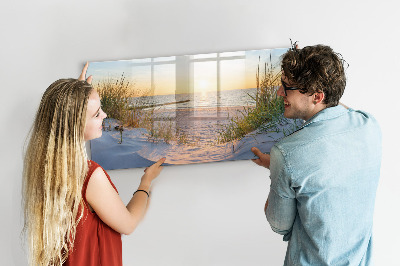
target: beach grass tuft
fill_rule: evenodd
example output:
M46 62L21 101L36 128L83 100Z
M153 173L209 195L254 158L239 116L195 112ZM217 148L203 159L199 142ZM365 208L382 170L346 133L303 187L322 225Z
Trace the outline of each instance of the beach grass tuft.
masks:
M95 87L100 97L103 111L106 112L109 118L113 118L122 121L124 117L130 103L129 101L134 95L133 90L133 86L128 80L127 82L123 72L121 77L115 81L110 77L104 79L95 84Z
M188 142L188 136L183 132L175 128L175 122L170 117L157 117L155 110L158 105L153 102L150 102L149 97L144 97L150 95L150 90L135 88L134 84L130 83L122 72L121 77L115 80L109 77L100 81L94 85L99 94L101 100L102 108L109 118L115 118L119 123L121 128L144 128L148 133L144 133L150 142L161 142L170 143L173 141L183 144ZM118 143L122 143L122 132L121 137Z
M260 56L256 74L256 80L257 88L255 95L247 94L255 102L255 106L245 107L237 115L230 119L229 123L223 126L218 132L217 143L225 143L241 139L250 132L257 130L261 133L277 132L279 131L278 124L280 124L287 119L283 117L284 107L283 99L277 96L277 91L280 85L281 72L277 70L277 66L272 64L272 59L270 54L269 62L265 62L263 75L260 78ZM283 131L284 135L288 134L288 131Z

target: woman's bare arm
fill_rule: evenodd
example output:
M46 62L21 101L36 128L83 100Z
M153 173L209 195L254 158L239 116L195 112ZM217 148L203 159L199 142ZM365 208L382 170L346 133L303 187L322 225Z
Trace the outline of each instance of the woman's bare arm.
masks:
M148 201L148 197L146 193L142 191L135 193L126 207L118 194L112 186L102 168L98 167L93 173L89 181L86 193L86 199L101 220L116 231L127 235L133 232L143 217L145 213ZM154 180L159 174L163 167L160 165L166 160L163 158L145 170L145 173L142 178L138 189L149 192L152 180Z

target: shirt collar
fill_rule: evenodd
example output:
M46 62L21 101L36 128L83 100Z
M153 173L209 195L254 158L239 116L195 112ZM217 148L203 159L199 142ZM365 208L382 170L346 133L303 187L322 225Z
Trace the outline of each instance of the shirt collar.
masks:
M304 122L300 129L305 127L312 123L323 121L335 118L343 115L349 111L349 110L344 107L341 105L337 105L337 106L326 108L322 110L313 116L308 120Z

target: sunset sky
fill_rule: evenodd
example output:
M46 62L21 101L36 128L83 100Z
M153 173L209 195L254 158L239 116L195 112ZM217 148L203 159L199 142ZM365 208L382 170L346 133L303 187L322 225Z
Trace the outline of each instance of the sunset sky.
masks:
M271 53L272 63L276 67L276 71L280 71L280 56L286 52L287 48L280 49L271 49L221 53L201 54L197 55L174 57L176 56L115 61L95 62L90 62L87 76L93 75L93 83L95 84L106 78L119 79L123 73L127 80L134 85L133 90L146 90L151 91L152 86L151 77L151 70L153 66L153 89L152 95L158 95L175 94L178 86L184 86L186 91L191 86L193 86L194 93L204 93L217 90L217 61L220 61L220 90L228 90L252 88L256 87L256 76L257 66L260 57L260 73L264 72L264 62L268 62ZM177 75L181 80L177 81Z

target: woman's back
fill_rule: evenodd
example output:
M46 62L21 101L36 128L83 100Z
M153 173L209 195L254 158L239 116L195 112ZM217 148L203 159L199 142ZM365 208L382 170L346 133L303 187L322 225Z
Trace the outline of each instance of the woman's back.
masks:
M122 251L121 234L111 228L100 219L94 211L91 211L85 195L88 183L95 169L102 167L93 161L89 161L89 168L88 173L83 185L82 192L82 197L84 204L83 216L77 227L73 249L70 253L67 260L63 265L85 266L106 265L122 265ZM111 184L114 188L117 191L108 174L105 172Z

